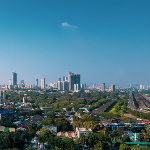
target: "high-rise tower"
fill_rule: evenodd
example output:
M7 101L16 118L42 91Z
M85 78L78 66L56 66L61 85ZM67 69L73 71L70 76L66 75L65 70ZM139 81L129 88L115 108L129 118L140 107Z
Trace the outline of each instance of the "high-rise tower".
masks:
M16 72L12 72L12 84L13 86L17 85L17 73Z
M105 83L102 83L101 87L101 91L105 91Z
M114 92L115 90L115 85L111 85L111 91Z
M46 78L42 77L41 82L41 89L44 89L45 87L45 79Z
M70 90L74 90L74 84L77 84L78 86L79 91L80 89L80 74L77 74L71 73L69 71L68 75L69 89Z
M38 88L38 79L36 79L36 85Z

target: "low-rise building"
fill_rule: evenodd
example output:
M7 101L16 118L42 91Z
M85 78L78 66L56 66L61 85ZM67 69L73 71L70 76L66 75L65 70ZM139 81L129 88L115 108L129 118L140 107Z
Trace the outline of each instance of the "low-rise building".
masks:
M50 126L49 125L41 127L44 129L48 129L49 130L54 134L56 135L57 133L57 126Z
M86 128L80 128L76 127L76 132L79 139L80 137L80 135L83 134L86 136L90 133L92 133L94 132L90 129L87 130Z

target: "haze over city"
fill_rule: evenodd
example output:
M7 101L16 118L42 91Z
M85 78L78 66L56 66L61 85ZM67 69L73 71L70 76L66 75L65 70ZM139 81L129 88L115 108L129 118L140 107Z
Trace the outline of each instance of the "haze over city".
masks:
M129 1L130 0L122 1L118 0L110 1L111 0L103 1L95 0L94 2L87 0L78 0L74 1L66 0L53 1L47 0L42 1L38 0L27 0L23 1L17 0L4 0L0 2L0 45L1 53L0 66L1 70L0 79L0 84L7 84L11 78L13 71L16 71L18 76L18 84L22 80L29 84L34 84L36 79L41 79L44 75L46 84L53 82L57 82L59 77L67 76L68 71L81 74L81 82L89 85L96 84L101 85L103 82L109 85L113 84L123 86L129 86L130 83L137 84L149 84L150 68L149 69L150 43L150 28L149 30L150 21L149 17L150 13L150 1L148 0L141 1L137 0Z

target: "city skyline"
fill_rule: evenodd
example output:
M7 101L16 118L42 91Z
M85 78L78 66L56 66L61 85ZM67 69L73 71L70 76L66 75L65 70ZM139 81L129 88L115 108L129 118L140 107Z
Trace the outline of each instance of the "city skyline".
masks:
M150 22L149 17L150 11L149 7L150 1L146 0L143 2L139 0L127 1L114 0L102 1L96 0L94 3L89 0L77 0L73 2L66 0L65 2L60 0L54 1L45 0L44 2L39 0L33 1L21 1L17 0L15 1L9 0L0 2L0 18L1 22L0 27L0 45L1 53L0 66L1 70L0 79L0 85L9 84L9 79L11 79L11 73L15 69L17 73L18 83L22 80L29 84L36 84L36 79L41 79L43 75L46 79L46 83L56 82L60 76L67 76L67 72L70 71L81 74L81 83L85 83L88 85L100 85L106 82L106 86L112 84L122 86L127 86L131 83L140 85L149 84L150 68L149 70L150 40L149 36L150 32L149 26Z
M33 83L29 84L23 80L22 79L19 83L17 77L17 72L12 72L12 79L9 79L9 84L3 84L4 86L7 85L12 85L14 87L15 85L24 84L29 86L30 84L30 86L34 85L34 87L41 87L41 89L44 89L45 87L45 85L54 84L59 83L57 82L62 82L64 84L63 82L68 82L68 85L64 85L69 87L70 87L70 90L74 90L73 87L74 89L74 84L78 84L78 89L80 89L82 85L86 85L90 88L95 88L93 87L97 86L101 87L102 91L105 91L105 87L113 89L113 88L116 89L112 86L122 87L122 88L124 87L142 89L148 89L150 88L150 84L146 83L147 84L135 84L131 83L126 86L122 86L111 84L106 83L106 87L105 84L105 83L89 85L88 86L85 82L84 84L80 82L81 78L79 77L82 75L75 73L69 71L68 74L68 76L64 76L60 77L59 78L56 82L45 82L45 80L44 75L41 79L41 83L39 86L38 81L39 79L36 78L35 82L37 83ZM70 78L72 75L72 79ZM0 85L2 85L1 83ZM16 84L13 84L14 83Z

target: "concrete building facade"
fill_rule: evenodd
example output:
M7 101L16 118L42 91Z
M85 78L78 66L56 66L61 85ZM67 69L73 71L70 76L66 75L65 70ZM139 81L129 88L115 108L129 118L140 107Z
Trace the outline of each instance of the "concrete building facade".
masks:
M44 89L45 87L45 79L46 78L42 77L41 82L41 89Z

